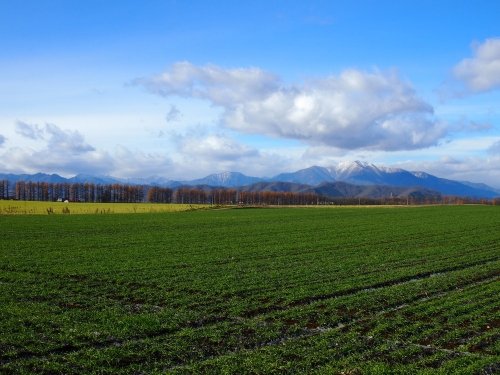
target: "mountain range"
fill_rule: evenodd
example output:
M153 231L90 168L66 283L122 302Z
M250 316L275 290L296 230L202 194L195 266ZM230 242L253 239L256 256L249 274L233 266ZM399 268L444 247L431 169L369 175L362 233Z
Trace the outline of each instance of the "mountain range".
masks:
M147 178L133 179L123 179L106 176L96 176L80 174L70 178L65 178L55 174L0 174L0 180L18 181L83 183L87 182L99 184L125 183L168 187L191 186L226 187L257 190L286 191L313 191L319 194L322 189L330 191L330 196L334 195L332 188L340 192L349 190L351 196L361 196L370 192L370 196L377 196L377 187L381 194L386 194L390 190L390 194L396 196L418 190L424 194L440 193L438 194L475 198L494 198L500 196L500 190L489 186L485 184L451 180L442 178L423 172L413 172L398 168L390 168L359 161L352 162L342 162L332 167L326 167L314 166L291 173L284 173L268 178L247 176L239 172L224 172L209 175L203 178L185 181L175 181L156 176Z

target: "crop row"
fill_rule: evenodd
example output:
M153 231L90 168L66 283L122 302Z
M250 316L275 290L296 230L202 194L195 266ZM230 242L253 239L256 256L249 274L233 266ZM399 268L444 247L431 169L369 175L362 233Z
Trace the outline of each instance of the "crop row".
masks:
M445 296L451 304L459 302L462 307L463 291L470 288L469 297L477 294L477 288L482 289L499 278L498 263L483 267L477 267L464 272L455 271L448 274L396 285L392 287L364 291L326 301L318 302L305 307L297 307L284 311L270 313L249 319L237 319L198 326L184 323L182 329L163 326L157 327L145 325L148 314L142 311L141 327L145 332L137 333L138 325L128 325L130 332L118 332L113 324L109 332L100 332L101 337L91 336L89 341L79 342L70 337L61 337L62 343L52 348L39 348L42 352L22 353L5 358L9 365L38 371L44 368L48 371L51 367L31 367L43 363L64 363L69 359L69 365L89 371L82 362L95 366L90 357L99 354L103 361L120 361L120 355L116 354L117 348L127 348L134 347L134 354L138 359L148 355L149 350L166 350L159 359L163 367L168 366L174 367L197 360L203 362L212 357L249 349L254 349L284 342L289 338L306 337L320 333L332 327L344 327L351 325L357 329L366 330L368 324L373 332L370 336L379 336L376 330L397 329L396 319L387 324L387 314L396 311L400 314L412 314L407 306L413 306L420 311L436 296L439 306ZM473 315L482 312L479 303L468 312ZM435 324L440 325L440 320L426 318ZM463 331L463 321L458 327L459 331ZM39 327L45 327L46 322L42 322ZM193 354L193 347L197 348L198 352ZM496 296L490 292L490 299ZM426 319L418 318L417 323ZM159 318L167 318L160 313ZM375 320L382 318L382 323ZM139 345L142 349L137 351Z
M499 339L500 211L494 207L435 207L403 209L328 209L232 210L151 215L59 217L0 217L1 252L0 277L0 369L9 372L65 373L198 372L323 372L392 370L411 373L439 368L443 372L491 371L499 360Z

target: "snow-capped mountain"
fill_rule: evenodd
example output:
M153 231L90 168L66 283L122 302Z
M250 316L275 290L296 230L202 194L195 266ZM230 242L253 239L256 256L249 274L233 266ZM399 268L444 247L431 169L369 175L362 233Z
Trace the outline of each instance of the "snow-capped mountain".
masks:
M459 196L492 198L500 195L500 191L483 184L466 183L440 178L424 172L413 172L398 168L381 167L369 163L358 161L351 162L342 162L337 165L328 168L318 167L313 167L298 171L287 175L290 181L298 183L314 185L318 184L318 179L312 178L308 181L308 176L312 173L316 176L325 175L323 182L340 181L358 185L381 185L403 187L421 187L437 191L444 195L454 195Z
M397 186L413 186L417 181L415 178L415 172L411 172L398 168L392 168L374 165L374 164L358 161L351 162L341 162L336 166L328 168L332 177L338 181L343 181L362 185L381 184Z

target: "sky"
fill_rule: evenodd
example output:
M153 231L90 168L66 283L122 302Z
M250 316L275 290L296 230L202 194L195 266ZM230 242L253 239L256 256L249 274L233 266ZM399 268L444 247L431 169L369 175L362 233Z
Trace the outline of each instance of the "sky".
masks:
M5 1L0 2L0 173L56 173L67 177L82 173L127 178L157 176L173 179L191 179L222 171L237 171L254 176L270 176L316 165L331 167L342 161L359 160L380 165L428 172L440 177L486 183L500 189L500 2L496 1L288 1L67 1Z

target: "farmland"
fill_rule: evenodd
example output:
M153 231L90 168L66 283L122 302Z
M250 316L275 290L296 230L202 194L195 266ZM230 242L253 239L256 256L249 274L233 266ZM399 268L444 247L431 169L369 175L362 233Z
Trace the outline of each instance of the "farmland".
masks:
M205 210L135 215L0 215L0 373L128 373L236 373L320 373L331 374L394 373L491 374L500 372L500 207L489 206L446 206L409 208L296 208Z
M183 211L204 208L208 208L210 205L202 204L169 204L147 203L104 203L56 202L30 201L4 200L0 200L0 215L36 215L59 214L112 214L117 213L121 214L126 213L154 213Z

